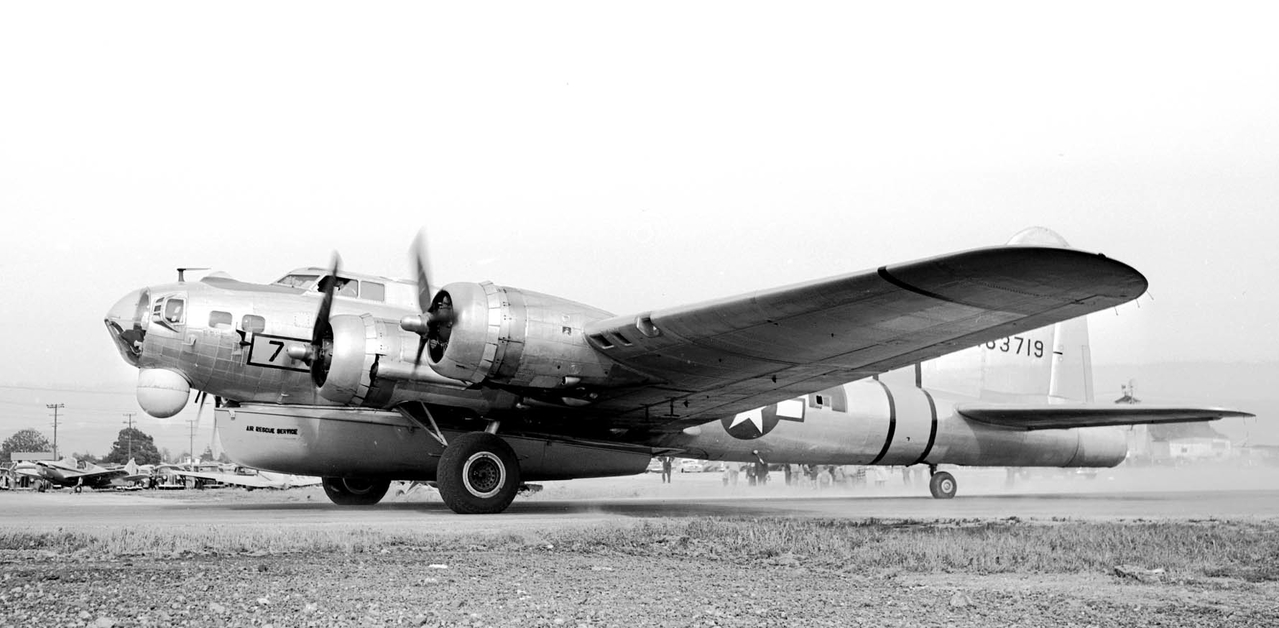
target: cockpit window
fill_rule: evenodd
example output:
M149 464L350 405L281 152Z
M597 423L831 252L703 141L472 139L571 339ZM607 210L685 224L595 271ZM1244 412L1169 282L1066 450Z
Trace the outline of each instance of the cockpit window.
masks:
M164 317L165 321L171 324L179 324L183 322L185 311L185 300L178 298L170 298L165 301L164 310Z
M306 288L311 286L318 279L318 275L296 274L289 274L273 283L280 285L288 287L301 288Z
M337 283L335 293L336 295L341 296L355 298L359 297L359 281L338 276L336 279ZM321 291L325 290L328 282L333 280L333 276L325 276L317 283L317 289Z
M380 302L384 302L386 289L384 284L370 281L364 281L362 288L362 298L368 300Z

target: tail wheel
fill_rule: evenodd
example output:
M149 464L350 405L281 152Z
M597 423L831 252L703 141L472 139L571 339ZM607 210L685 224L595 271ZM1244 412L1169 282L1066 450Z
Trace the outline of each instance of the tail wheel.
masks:
M452 440L441 455L437 470L437 483L442 499L449 508L460 514L493 514L503 512L512 501L521 483L519 464L512 448L500 437L488 433L477 432L464 434Z
M948 472L939 472L932 475L929 485L932 496L938 499L949 499L954 497L957 491L957 483L954 477Z
M326 477L322 479L322 484L326 494L334 504L346 506L353 506L372 505L378 503L385 495L389 488L390 481L365 478L350 478Z

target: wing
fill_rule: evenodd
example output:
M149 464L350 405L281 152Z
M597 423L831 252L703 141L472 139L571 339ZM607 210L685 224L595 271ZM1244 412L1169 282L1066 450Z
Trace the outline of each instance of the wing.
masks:
M249 488L278 488L280 484L259 476L227 474L219 478L222 483Z
M96 469L86 471L72 470L63 470L63 474L59 481L64 484L74 484L78 482L82 482L86 485L110 480L127 475L126 471L122 469L112 469L94 468Z
M1205 408L1153 405L1107 404L1087 405L1077 404L1057 405L968 403L957 405L956 412L971 420L1008 429L1024 430L1063 429L1067 428L1209 421L1229 417L1253 417L1251 413L1221 408Z
M217 473L189 471L176 469L172 469L171 474L179 476L210 480L219 482L224 480L225 474Z
M1148 283L1135 269L1100 255L1064 248L1005 246L968 251L713 301L601 320L586 326L588 341L622 368L635 372L646 384L628 388L602 391L592 408L606 413L612 426L672 431L936 357L986 341L1034 329L1124 303L1143 294Z

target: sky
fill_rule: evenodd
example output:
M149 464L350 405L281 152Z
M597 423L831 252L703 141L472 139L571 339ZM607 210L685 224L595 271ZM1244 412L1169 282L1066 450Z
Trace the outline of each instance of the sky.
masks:
M269 282L294 267L326 264L335 249L353 270L409 277L408 246L419 228L428 232L433 273L440 282L483 280L562 296L620 313L692 302L1006 241L1027 225L1050 227L1075 246L1128 262L1150 279L1150 295L1092 320L1094 361L1129 364L1190 361L1273 362L1277 353L1279 186L1279 44L1267 4L1074 3L1044 7L1013 3L487 3L477 6L430 3L70 3L5 3L0 9L0 324L9 332L0 372L0 439L25 426L52 433L47 403L63 403L60 449L104 453L131 411L137 372L119 359L101 321L108 308L129 290L174 279L176 266L208 266L244 280ZM166 422L139 415L140 427L175 452L187 449L189 410ZM196 441L208 443L207 417Z

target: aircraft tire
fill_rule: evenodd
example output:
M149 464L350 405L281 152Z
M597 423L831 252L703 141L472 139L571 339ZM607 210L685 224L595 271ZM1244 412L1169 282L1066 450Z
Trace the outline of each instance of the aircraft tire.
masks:
M437 469L438 489L445 504L457 514L494 514L502 512L511 504L521 484L521 475L518 461L511 447L501 437L481 432L465 433L452 440L442 454Z
M939 472L932 475L929 484L930 491L933 497L939 499L950 499L954 497L957 491L957 483L953 475L947 472Z
M324 477L321 482L327 496L335 504L345 506L364 506L377 504L384 497L390 486L390 481L361 478Z

